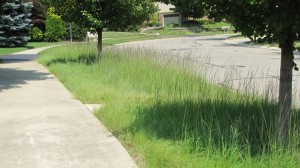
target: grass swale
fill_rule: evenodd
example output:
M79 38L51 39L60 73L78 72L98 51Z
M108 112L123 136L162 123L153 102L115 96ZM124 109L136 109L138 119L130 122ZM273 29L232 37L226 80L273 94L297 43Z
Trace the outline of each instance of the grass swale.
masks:
M85 103L105 104L105 107L95 114L104 124L124 145L140 167L199 167L207 168L258 167L262 168L273 167L287 167L291 168L300 167L299 154L300 131L299 112L296 108L293 112L292 125L290 129L290 141L288 146L284 147L277 143L275 131L276 127L278 108L276 103L266 98L220 86L207 80L185 63L166 53L158 53L140 48L131 49L105 48L104 53L105 57L98 62L94 62L97 50L95 45L81 44L72 45L53 48L42 52L39 62L47 66L78 99Z

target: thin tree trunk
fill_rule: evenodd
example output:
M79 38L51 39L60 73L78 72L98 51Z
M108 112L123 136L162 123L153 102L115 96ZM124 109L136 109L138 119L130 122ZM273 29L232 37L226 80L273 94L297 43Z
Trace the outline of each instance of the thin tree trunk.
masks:
M291 114L292 96L292 85L293 69L294 65L293 58L294 60L293 51L293 40L287 40L286 44L281 45L281 63L280 74L279 95L279 105L280 109L278 131L280 139L284 145L285 144L286 144L288 139L289 131L290 118Z
M71 22L69 27L70 37L70 41L72 44L73 40L73 36L72 29L72 24Z
M102 36L103 28L99 28L97 29L96 29L98 36L98 40L97 38L98 42L97 44L98 52L98 59L99 61L102 57Z

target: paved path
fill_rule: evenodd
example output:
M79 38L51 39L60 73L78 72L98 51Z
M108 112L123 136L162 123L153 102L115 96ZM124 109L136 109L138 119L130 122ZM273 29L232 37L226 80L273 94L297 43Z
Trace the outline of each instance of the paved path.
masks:
M34 61L40 49L34 49L8 56L0 57L4 59L4 63L0 65L0 168L128 168L137 167L124 148L89 111L80 101L76 100L58 80L44 67Z
M279 74L280 64L280 49L273 47L273 48L251 45L243 44L248 39L242 39L226 40L229 35L220 35L216 36L188 37L186 38L170 39L146 41L126 43L127 46L142 47L153 49L160 51L162 51L163 55L176 55L184 60L184 61L192 63L199 69L204 70L205 74L208 78L221 85L250 92L256 94L268 95L270 98L277 99L278 91ZM300 72L294 71L294 91L295 105L300 106L300 76ZM300 67L300 56L299 52L295 52L295 61Z

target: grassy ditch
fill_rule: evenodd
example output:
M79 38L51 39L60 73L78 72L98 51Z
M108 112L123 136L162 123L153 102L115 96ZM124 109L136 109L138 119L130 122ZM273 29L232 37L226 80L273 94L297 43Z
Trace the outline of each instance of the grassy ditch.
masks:
M75 45L52 48L42 52L39 62L47 66L79 100L85 103L99 103L106 106L95 114L123 144L137 162L140 167L198 167L209 168L256 167L260 168L279 167L291 168L300 167L299 139L299 112L294 110L290 132L290 144L283 149L276 141L277 104L253 95L248 95L212 84L204 79L179 60L165 53L156 54L156 52L139 49L126 49L106 48L104 52L105 56L101 61L95 64L96 46L92 45Z

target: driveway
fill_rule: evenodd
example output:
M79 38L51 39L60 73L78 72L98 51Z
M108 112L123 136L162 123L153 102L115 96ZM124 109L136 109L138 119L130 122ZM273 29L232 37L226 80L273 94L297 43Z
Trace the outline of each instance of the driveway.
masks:
M245 39L239 39L229 40L227 39L228 35L219 35L217 36L187 37L185 38L169 39L135 42L127 43L126 45L137 47L142 47L170 53L179 57L184 61L192 63L191 65L195 65L209 80L220 85L237 89L254 94L266 95L273 99L277 99L279 78L280 62L280 49L275 47L270 47L251 45L243 43L249 40ZM294 95L295 105L299 106L300 104L299 94L300 86L298 85L300 72L294 71ZM299 52L295 52L295 62L300 64L300 56Z

